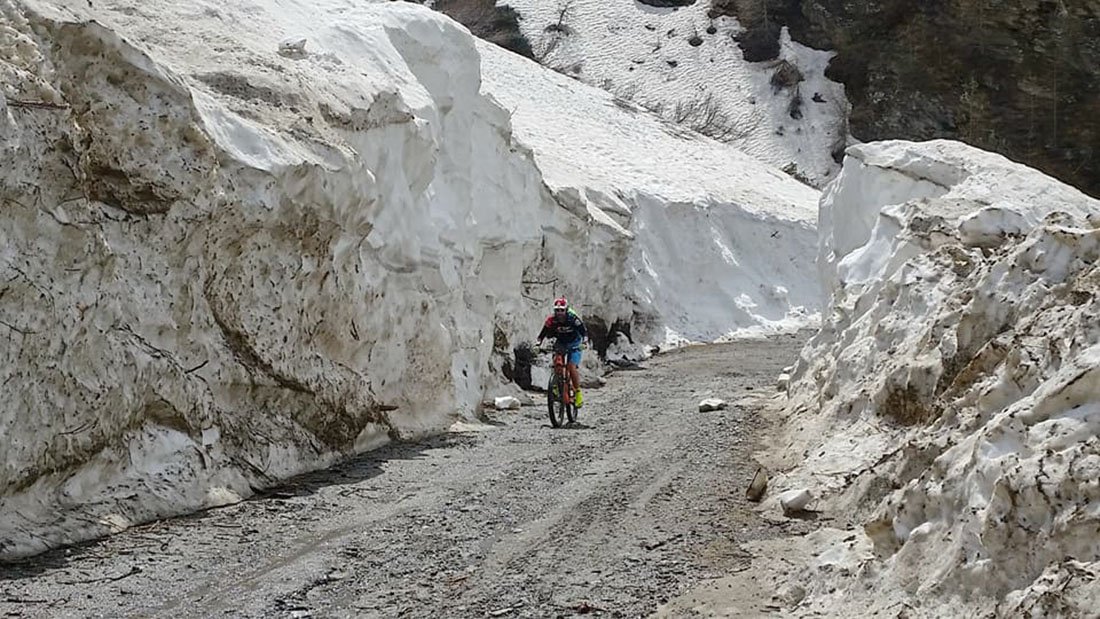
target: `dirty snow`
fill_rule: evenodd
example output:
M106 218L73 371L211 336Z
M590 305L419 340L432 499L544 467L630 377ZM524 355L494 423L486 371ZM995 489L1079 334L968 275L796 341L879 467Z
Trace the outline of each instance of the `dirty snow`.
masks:
M834 570L803 563L792 577L807 586L807 597L787 609L793 615L863 616L906 609L907 616L1094 616L1100 543L1096 534L1100 493L1100 202L1026 167L955 142L888 142L852 147L838 180L825 193L821 208L824 283L831 296L822 331L807 344L793 373L784 431L767 460L785 473L772 482L777 491L811 486L825 494L816 505L841 522L850 519L857 529L827 550L858 570Z

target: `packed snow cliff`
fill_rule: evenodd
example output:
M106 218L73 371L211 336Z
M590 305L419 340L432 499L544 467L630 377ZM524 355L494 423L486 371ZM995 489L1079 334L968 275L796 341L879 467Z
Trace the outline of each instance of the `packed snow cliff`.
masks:
M716 341L740 335L792 330L816 323L821 290L812 266L817 236L813 223L818 192L726 145L687 132L634 105L552 71L532 70L534 63L486 43L479 43L486 89L510 112L517 140L530 146L547 187L563 207L635 238L624 272L631 322L641 340L661 344ZM617 288L604 294L622 294Z
M791 597L790 613L857 616L904 611L907 616L1094 616L1100 605L1100 309L1100 202L1020 164L958 143L937 140L929 143L887 142L851 147L839 178L824 193L820 211L822 276L830 298L821 332L804 349L790 385L789 416L772 465L789 469L772 487L777 491L809 486L821 497L813 507L862 527L860 536L839 535L797 577L808 595Z
M163 516L237 500L266 485L399 436L434 431L473 414L483 397L499 387L513 345L533 337L551 296L566 293L593 320L646 322L650 338L707 339L742 329L796 326L818 299L800 290L812 259L814 191L744 157L723 155L710 141L679 135L655 167L596 183L549 172L584 140L593 168L615 169L624 146L646 141L651 125L574 119L589 134L582 140L566 122L542 140L536 110L509 110L499 104L523 88L549 87L575 103L591 96L587 87L509 74L544 71L533 63L498 58L486 64L503 68L482 86L481 53L467 30L420 6L345 0L236 2L147 0L0 1L0 313L0 558L22 555ZM692 322L690 296L670 300L654 288L658 282L731 311ZM713 281L662 282L679 248L695 274ZM589 105L612 117L636 116L602 99ZM699 173L738 181L699 185Z

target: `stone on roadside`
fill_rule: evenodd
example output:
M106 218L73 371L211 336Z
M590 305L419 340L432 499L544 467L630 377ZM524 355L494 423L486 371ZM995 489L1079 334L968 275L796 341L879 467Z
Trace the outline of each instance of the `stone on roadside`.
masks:
M759 502L763 497L767 489L768 479L767 473L762 467L758 467L749 486L746 491L746 495L749 500L755 502Z
M725 401L717 398L709 398L702 400L699 404L699 412L710 412L724 409L728 406Z
M789 606L797 606L806 596L806 589L797 583L793 583L783 586L774 597Z
M503 396L495 398L494 403L494 407L498 410L518 410L521 406L521 402L518 398L511 396Z
M604 387L607 381L603 377L597 376L591 377L582 377L581 384L582 389L596 389Z

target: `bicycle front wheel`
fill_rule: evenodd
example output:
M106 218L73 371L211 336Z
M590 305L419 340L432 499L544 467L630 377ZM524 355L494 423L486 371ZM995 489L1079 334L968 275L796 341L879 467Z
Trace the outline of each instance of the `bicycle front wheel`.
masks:
M557 428L562 426L566 419L567 415L563 393L565 386L560 377L554 377L551 381L550 387L547 391L547 399L549 416L552 427Z

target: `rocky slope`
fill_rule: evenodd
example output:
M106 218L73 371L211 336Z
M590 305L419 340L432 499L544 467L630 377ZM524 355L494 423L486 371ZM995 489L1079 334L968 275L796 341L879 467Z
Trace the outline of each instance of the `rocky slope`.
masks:
M832 53L810 49L787 38L778 42L769 62L746 61L737 43L744 30L735 19L714 14L708 2L607 2L603 0L574 0L559 3L536 0L509 0L502 3L520 15L519 26L540 62L582 82L613 92L625 104L643 107L678 125L731 144L754 157L820 188L834 176L848 139L846 120L848 106L843 87L823 75Z
M898 0L855 2L843 0L714 0L714 14L735 15L750 32L743 40L747 53L760 60L777 56L780 27L789 26L792 38L811 47L836 51L826 75L844 84L852 109L850 120L853 136L859 140L956 138L1025 163L1096 195L1100 195L1100 27L1100 3L1096 0L1009 0L925 2Z

